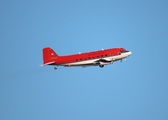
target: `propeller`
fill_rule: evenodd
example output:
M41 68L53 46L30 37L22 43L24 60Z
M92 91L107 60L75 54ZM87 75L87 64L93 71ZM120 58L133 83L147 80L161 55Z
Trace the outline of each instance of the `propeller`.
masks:
M122 62L123 62L123 59L119 60ZM126 58L124 58L124 61L126 61Z

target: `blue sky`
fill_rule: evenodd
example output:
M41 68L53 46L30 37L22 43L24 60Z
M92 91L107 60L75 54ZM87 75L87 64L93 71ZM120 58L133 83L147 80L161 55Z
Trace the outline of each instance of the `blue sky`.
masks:
M141 1L131 0L126 1L124 0L87 0L83 1L77 0L64 0L60 1L56 0L37 0L35 1L31 0L27 1L17 0L2 0L0 6L0 45L1 61L0 74L0 119L3 120L57 120L138 120L164 120L168 119L168 69L167 43L168 37L168 1L164 0L139 0ZM102 69L98 67L78 68L71 68L59 67L56 71L51 67L39 67L42 62L42 48L47 46L52 47L58 55L63 55L102 49L117 47L123 47L133 53L124 63L117 62L113 65L107 65Z

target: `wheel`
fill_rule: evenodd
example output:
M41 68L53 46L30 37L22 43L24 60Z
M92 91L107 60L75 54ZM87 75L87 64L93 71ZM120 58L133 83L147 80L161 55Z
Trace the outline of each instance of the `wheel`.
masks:
M57 67L57 66L55 66L54 68L56 71Z
M103 68L105 66L103 65L99 65L100 68Z

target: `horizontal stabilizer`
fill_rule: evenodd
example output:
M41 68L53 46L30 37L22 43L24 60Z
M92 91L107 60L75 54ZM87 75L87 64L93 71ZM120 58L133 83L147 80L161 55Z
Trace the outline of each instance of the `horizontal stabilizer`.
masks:
M55 62L50 62L46 63L39 66L51 65L55 64Z

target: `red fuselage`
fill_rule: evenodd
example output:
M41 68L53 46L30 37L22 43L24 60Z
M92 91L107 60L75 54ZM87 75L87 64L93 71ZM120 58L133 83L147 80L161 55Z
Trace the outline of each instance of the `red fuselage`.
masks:
M121 50L125 50L122 48L112 48L114 49L109 49L96 51L92 52L82 53L70 55L64 56L59 56L57 60L56 58L55 62L58 64L61 64L75 62L84 61L94 59L98 59L99 57L99 59L110 56L114 56L119 54Z

